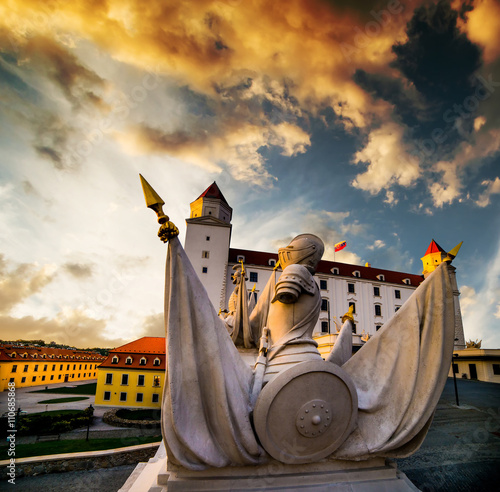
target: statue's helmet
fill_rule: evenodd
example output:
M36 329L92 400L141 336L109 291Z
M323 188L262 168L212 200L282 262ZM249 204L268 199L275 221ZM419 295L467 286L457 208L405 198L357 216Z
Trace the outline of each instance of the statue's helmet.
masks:
M293 239L287 247L281 248L278 251L280 264L283 269L292 264L300 264L304 266L312 273L314 273L318 264L321 259L324 252L324 243L320 238L312 234L301 234Z

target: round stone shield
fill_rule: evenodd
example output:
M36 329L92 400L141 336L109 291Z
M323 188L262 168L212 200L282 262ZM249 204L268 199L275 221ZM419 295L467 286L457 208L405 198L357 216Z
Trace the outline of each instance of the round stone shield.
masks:
M265 386L258 397L253 414L255 429L262 446L272 457L281 462L290 464L311 463L326 457L336 450L345 441L356 425L358 404L356 391L353 382L347 373L338 366L329 362L317 360L300 363L280 373Z

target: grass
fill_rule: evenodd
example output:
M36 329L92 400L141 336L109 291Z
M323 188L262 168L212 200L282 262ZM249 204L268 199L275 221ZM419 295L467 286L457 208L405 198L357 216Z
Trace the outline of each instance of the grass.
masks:
M39 404L53 404L71 402L79 401L83 400L87 400L90 398L86 397L70 397L66 398L62 398L45 400L37 402Z
M88 383L86 384L82 384L75 387L64 387L50 388L42 390L37 390L29 393L49 393L68 394L91 395L95 395L97 383Z
M37 456L43 456L55 454L69 453L112 449L142 444L160 442L162 436L141 436L139 437L117 438L108 439L72 440L52 441L27 444L16 444L16 452L15 459ZM0 446L0 459L7 459L7 446Z

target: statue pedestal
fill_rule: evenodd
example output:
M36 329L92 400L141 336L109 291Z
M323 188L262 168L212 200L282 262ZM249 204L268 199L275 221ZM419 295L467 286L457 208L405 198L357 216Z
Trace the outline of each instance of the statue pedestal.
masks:
M167 463L163 444L156 455L146 466L140 464L119 492L160 492L227 491L231 490L246 491L264 490L269 491L304 491L313 490L317 492L380 492L417 492L418 490L409 480L404 473L398 471L395 463L381 458L362 461L324 460L316 463L297 465L287 465L274 460L264 465L243 467L230 467L219 469L214 468L201 471L193 471Z

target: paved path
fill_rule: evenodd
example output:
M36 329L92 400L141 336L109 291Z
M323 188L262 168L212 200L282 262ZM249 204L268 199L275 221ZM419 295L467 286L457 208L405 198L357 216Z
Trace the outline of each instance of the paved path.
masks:
M463 380L457 381L461 407L456 407L452 378L447 383L437 408L433 423L422 447L411 457L397 460L398 466L413 482L423 492L486 492L499 490L500 480L500 385L491 383ZM50 490L55 492L71 490L71 492L116 492L124 483L135 466L123 466L114 468L83 472L74 472L26 478L16 480L17 489L26 492ZM5 488L5 484L0 484L0 490L16 490L11 488Z

